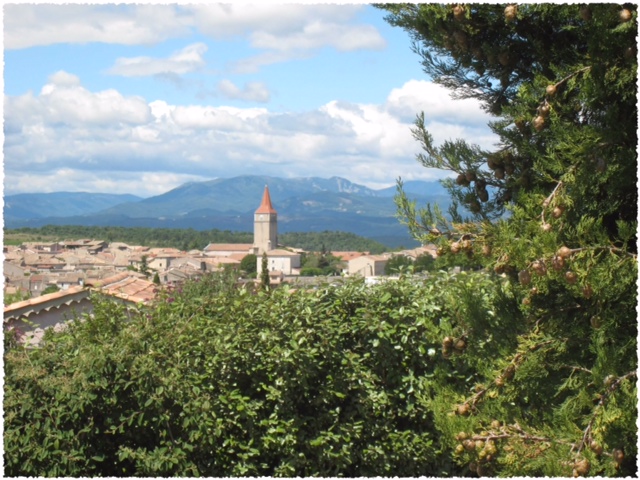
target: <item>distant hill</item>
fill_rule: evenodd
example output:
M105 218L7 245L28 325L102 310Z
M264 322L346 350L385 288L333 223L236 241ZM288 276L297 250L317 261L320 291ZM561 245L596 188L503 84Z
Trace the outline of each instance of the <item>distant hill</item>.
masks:
M204 182L190 182L160 195L124 205L120 205L104 210L103 214L119 214L125 212L128 217L162 217L188 215L193 211L215 213L237 212L242 213L255 210L260 202L264 186L268 184L272 199L275 204L282 205L285 200L303 198L319 193L352 195L360 197L375 197L377 192L366 187L354 184L347 180L336 177L326 179L314 177L310 178L285 178L246 175L227 179L220 179Z
M4 197L4 215L5 223L10 220L43 218L62 215L67 216L85 215L98 212L119 204L139 201L143 199L134 195L79 192L56 192L54 193L31 193L8 195Z
M249 232L253 230L253 213L260 203L265 185L268 185L274 206L278 212L278 227L280 232L302 232L343 231L374 239L390 247L416 245L396 217L396 207L392 198L396 192L395 186L377 191L342 178L286 178L244 175L238 177L187 183L160 195L144 199L138 197L97 194L28 194L8 196L9 207L5 206L5 228L36 227L47 225L123 226L128 227L213 229ZM449 197L439 182L405 181L405 191L420 204L437 203L444 209L448 207ZM101 208L94 208L99 197L121 197ZM49 207L33 208L38 203Z

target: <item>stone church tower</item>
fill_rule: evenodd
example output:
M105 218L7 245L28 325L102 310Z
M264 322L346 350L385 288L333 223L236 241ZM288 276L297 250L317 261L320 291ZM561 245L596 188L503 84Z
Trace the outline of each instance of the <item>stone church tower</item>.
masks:
M265 187L261 204L254 214L254 252L258 255L262 255L263 252L267 252L277 248L277 213L272 205L268 186Z

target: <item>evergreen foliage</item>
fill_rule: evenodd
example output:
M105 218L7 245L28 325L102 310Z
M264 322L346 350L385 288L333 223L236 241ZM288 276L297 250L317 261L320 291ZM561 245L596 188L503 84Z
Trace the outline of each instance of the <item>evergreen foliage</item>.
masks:
M418 273L437 270L440 269L444 269L440 262L441 258L435 259L429 254L421 254L414 260L410 257L402 255L393 255L388 261L385 267L385 275L392 275L400 273L408 273L406 272Z
M42 291L42 295L58 292L60 289L61 288L56 285L49 285Z
M403 255L393 255L387 262L385 268L385 274L388 275L398 274L398 273L407 271L410 266L413 271L414 261L410 258Z
M501 142L489 152L464 140L451 140L435 146L425 114L418 114L413 134L424 150L417 159L426 167L450 171L454 176L444 182L455 201L448 220L436 206L419 208L407 199L399 179L397 201L400 216L417 239L438 244L440 256L482 258L497 274L505 276L520 303L517 328L507 334L512 344L497 351L502 361L488 362L495 379L464 400L452 392L449 400L433 407L443 409L437 421L459 453L457 461L479 475L635 475L637 454L637 130L637 8L636 4L533 4L386 4L387 21L409 32L426 73L460 98L477 98L496 119L489 125ZM461 402L463 414L450 417L443 413L455 402ZM471 214L463 217L456 207L462 207ZM469 439L484 448L470 447ZM498 335L487 329L487 339Z
M254 254L248 254L241 260L240 265L240 270L250 277L254 277L257 273L257 256Z
M337 257L333 255L325 249L323 245L320 251L316 253L303 253L301 261L301 265L300 276L306 276L337 275L341 272L343 262Z
M265 291L269 289L270 283L270 279L268 265L268 257L266 252L263 252L261 260L261 271L260 278L261 278L260 282L261 288Z
M11 293L7 294L6 291L3 296L3 302L5 306L10 304L27 300L32 297L30 291L18 291L15 293Z

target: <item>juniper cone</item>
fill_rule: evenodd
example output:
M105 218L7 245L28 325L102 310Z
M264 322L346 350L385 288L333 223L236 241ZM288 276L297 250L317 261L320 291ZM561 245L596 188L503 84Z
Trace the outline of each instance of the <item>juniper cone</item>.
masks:
M490 251L486 272L499 272L506 291L521 299L509 330L511 344L491 357L471 359L473 347L464 354L468 360L485 366L483 383L502 386L474 399L474 415L464 419L444 413L464 400L456 396L442 414L443 429L454 433L462 428L475 438L499 435L491 462L473 452L453 456L457 464L491 475L636 475L637 257L637 5L630 3L575 5L533 4L506 5L466 4L464 19L455 6L443 4L380 4L389 23L407 31L427 75L459 98L476 98L493 117L489 127L500 140L489 150L474 144L472 139L451 139L437 146L429 130L429 112L417 112L413 135L424 151L416 157L422 165L452 173L444 182L456 204L446 216L435 206L421 209L407 200L399 179L397 201L399 213L416 239L444 247L463 233L471 235L477 253ZM498 326L484 324L477 318L466 318L470 345L492 341L492 331ZM473 186L459 179L470 170L486 183L489 201L478 203ZM543 275L514 274L542 264L552 265ZM623 450L620 462L598 453ZM602 380L610 374L623 379L606 388ZM513 366L513 379L499 376L507 364ZM486 428L495 419L504 423L500 429ZM471 49L456 43L463 35ZM457 441L451 436L450 443L453 450ZM436 227L441 235L429 234Z

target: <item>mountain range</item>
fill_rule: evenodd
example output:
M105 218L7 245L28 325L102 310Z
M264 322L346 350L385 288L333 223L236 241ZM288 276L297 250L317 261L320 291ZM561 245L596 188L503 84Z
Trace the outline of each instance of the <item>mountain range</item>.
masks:
M278 228L280 232L345 231L371 238L391 247L415 244L396 217L396 208L393 198L396 192L396 187L375 190L339 177L325 178L287 178L245 175L237 177L187 183L160 195L143 199L132 195L66 192L9 195L5 197L4 214L5 228L36 227L47 225L80 225L167 228L192 228L198 230L212 230L253 231L253 213L260 203L265 185L268 185L273 204L278 213ZM403 186L410 198L417 201L418 205L437 203L446 211L450 198L439 182L407 181Z

